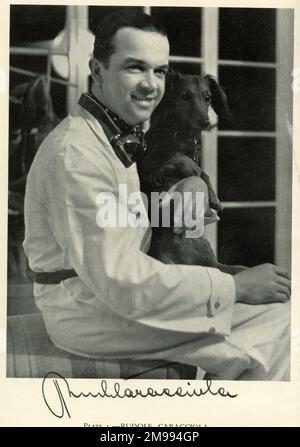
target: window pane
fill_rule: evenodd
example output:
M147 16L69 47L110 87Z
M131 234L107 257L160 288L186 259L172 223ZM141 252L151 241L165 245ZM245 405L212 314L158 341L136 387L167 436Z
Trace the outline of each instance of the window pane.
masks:
M89 9L89 27L92 32L95 33L97 27L100 21L104 19L105 16L112 13L125 9L142 10L142 7L135 7L117 6L119 7L113 6L90 6Z
M183 63L175 62L171 62L169 67L181 73L191 74L200 75L201 73L201 64L189 63Z
M272 138L235 138L225 137L218 140L218 188L221 201L244 201L271 200L275 200L275 140Z
M227 121L220 119L219 124L220 129L242 130L249 131L275 131L275 70L268 68L238 67L225 66L219 67L219 76L220 84L224 87L228 97L229 106L234 117L233 121Z
M228 264L240 264L248 266L252 266L267 262L274 263L274 227L275 211L273 207L266 208L250 208L226 209L222 212L221 219L218 225L218 261Z
M197 8L191 7L187 8L183 7L153 7L151 10L151 14L159 18L165 27L167 31L170 43L171 53L173 55L179 55L200 57L201 53L201 8Z
M252 61L271 62L275 61L275 9L253 8L220 8L219 37L219 58L222 59Z
M10 46L23 46L25 42L47 40L53 39L65 26L66 6L44 6L36 5L32 6L24 5L13 5L10 9Z

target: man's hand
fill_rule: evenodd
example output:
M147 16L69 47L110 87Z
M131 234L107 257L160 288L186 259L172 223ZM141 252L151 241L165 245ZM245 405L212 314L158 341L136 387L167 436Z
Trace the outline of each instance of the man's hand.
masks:
M289 274L280 267L270 264L263 264L258 266L245 270L233 275L236 287L236 301L248 304L260 304L276 302L284 302L289 301L291 289L291 283Z

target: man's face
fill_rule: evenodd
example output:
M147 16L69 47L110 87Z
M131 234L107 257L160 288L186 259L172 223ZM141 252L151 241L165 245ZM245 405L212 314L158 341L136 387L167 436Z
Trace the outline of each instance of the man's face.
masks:
M128 27L125 27L118 30L113 39L115 51L111 56L108 67L106 67L100 61L101 73L101 83L97 87L97 92L100 100L108 107L122 118L127 123L134 126L144 121L149 120L153 111L163 97L165 85L165 75L168 69L169 45L167 37L156 32L146 31Z

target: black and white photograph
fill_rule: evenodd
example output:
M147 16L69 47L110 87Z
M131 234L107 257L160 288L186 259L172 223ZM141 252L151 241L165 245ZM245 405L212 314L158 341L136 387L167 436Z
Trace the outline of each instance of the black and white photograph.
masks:
M160 4L70 4L59 2L45 4L9 3L9 31L7 87L7 145L1 148L7 159L6 205L6 257L2 257L7 280L6 295L0 310L5 309L5 360L3 379L15 383L37 383L42 390L38 408L54 421L69 416L74 405L79 426L90 419L79 416L80 401L68 404L61 398L67 386L70 397L97 389L101 398L128 396L132 383L131 397L151 396L151 407L155 396L171 397L210 395L227 402L248 391L273 384L287 391L297 376L291 364L298 321L293 330L292 321L297 298L293 289L295 270L292 254L297 252L291 230L298 231L294 221L293 168L295 161L295 101L299 88L294 55L295 8L289 2L271 7L247 2L243 7L228 3L211 4L204 2ZM79 386L73 379L97 379L98 386ZM198 423L214 425L212 416L198 417ZM234 424L226 414L219 424ZM266 398L271 406L273 393ZM272 423L272 414L265 417Z

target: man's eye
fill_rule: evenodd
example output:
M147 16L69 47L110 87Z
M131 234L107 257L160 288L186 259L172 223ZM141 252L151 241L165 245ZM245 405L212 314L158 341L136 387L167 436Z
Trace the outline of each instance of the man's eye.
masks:
M159 69L155 71L158 76L162 78L166 76L167 72L167 70L163 69L159 70L161 69Z
M138 72L143 71L143 67L138 65L131 65L133 66L129 66L128 69L129 71L134 72Z

